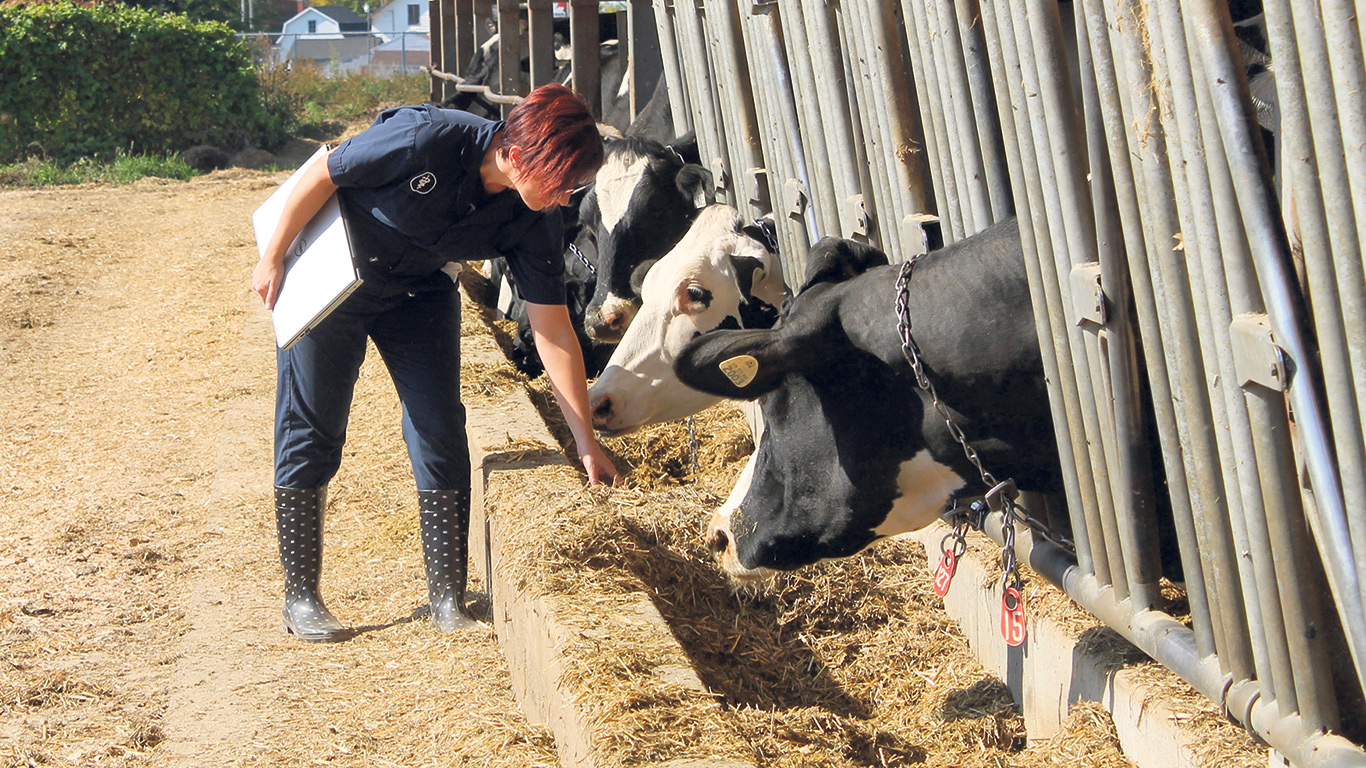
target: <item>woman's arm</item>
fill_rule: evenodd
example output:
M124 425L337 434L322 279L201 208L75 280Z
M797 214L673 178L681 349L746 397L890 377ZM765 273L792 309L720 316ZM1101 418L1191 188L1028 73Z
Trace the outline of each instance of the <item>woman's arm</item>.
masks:
M526 308L533 332L533 339L560 408L573 435L579 455L591 484L602 482L620 483L621 476L603 453L593 433L582 353L566 307L562 305L535 304L528 302Z
M270 240L264 254L252 272L251 289L261 295L267 309L273 309L283 284L285 251L293 240L337 189L331 180L327 162L325 157L308 168L292 190L284 205L280 222Z

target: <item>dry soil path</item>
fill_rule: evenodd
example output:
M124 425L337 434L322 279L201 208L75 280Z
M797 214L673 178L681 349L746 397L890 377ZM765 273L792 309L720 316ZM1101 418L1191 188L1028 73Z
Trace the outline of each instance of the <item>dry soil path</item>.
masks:
M321 647L294 642L279 630L278 569L270 507L270 435L274 366L268 317L246 285L256 253L248 216L283 176L235 171L182 181L0 192L0 765L230 766L241 765L554 765L553 743L519 715L495 641L487 632L443 638L412 617L424 596L411 490L391 387L368 362L359 388L345 465L333 488L324 577L329 602L344 621L368 629L350 643Z

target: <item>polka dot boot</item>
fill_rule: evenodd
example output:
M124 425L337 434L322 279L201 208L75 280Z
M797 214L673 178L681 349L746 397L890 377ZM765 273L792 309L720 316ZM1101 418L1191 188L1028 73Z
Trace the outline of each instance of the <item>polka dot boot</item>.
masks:
M437 490L418 490L419 510L424 559L433 624L441 631L458 631L479 626L467 613L464 606L466 582L466 549L469 515L469 496L467 491Z
M352 634L327 609L318 592L322 556L323 524L326 489L296 489L275 487L275 499L278 543L285 577L285 599L282 613L285 630L301 640L312 642L334 642L347 639Z

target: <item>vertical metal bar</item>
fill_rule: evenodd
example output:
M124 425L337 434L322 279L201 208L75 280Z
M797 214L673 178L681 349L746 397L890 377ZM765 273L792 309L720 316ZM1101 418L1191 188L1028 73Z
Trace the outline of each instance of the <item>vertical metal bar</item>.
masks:
M918 112L914 103L916 96L910 71L907 66L905 43L898 24L895 5L890 3L874 3L868 14L868 22L871 26L872 50L881 52L874 58L875 86L883 96L887 111L884 116L890 133L889 150L893 153L889 159L893 187L901 193L897 213L902 215L933 211L933 193L929 186L929 165L924 153L912 150L924 134L917 118ZM1000 141L998 126L996 140ZM1003 166L1000 171L1003 176L1005 171Z
M1102 0L1084 0L1078 28L1084 27L1096 79L1096 102L1109 156L1108 171L1112 175L1122 248L1112 252L1115 259L1122 261L1134 299L1136 318L1141 336L1159 442L1166 467L1167 486L1181 549L1189 599L1197 627L1212 622L1192 511L1177 428L1174 402L1167 375L1165 346L1161 335L1152 278L1146 267L1147 237L1142 219L1141 186L1135 182L1121 83L1128 87L1129 80L1115 68L1119 60L1113 53L1108 21ZM1204 657L1216 652L1213 637L1196 633L1197 651ZM1211 625L1210 633L1217 636L1222 630ZM1106 283L1118 286L1120 277ZM1109 260L1102 258L1103 269Z
M809 50L815 69L815 83L824 108L820 112L821 124L830 140L826 143L827 155L831 165L842 236L850 238L858 235L848 215L855 199L862 191L854 148L855 142L850 116L850 102L846 88L844 63L828 6L821 0L803 0L803 19L806 25Z
M934 138L932 152L938 168L936 194L942 194L938 208L945 245L965 237L965 225L968 219L964 211L965 201L961 200L960 173L955 167L954 159L960 152L955 141L956 135L948 131L944 111L946 101L942 98L930 23L927 19L926 0L902 0L904 18L911 50L920 52L912 57L916 67L915 75L922 111L928 111L928 120L924 120L927 137L932 134Z
M597 0L568 0L570 31L572 82L573 89L585 98L596 117L601 118L600 35Z
M947 149L940 151L940 140L931 114L932 100L928 95L928 73L924 65L922 51L923 41L915 25L910 3L924 0L902 0L899 6L901 13L898 17L905 35L907 57L910 69L906 80L915 99L920 129L920 143L917 151L921 155L929 177L934 206L925 210L933 210L942 218L950 208L947 200L945 162Z
M872 29L867 19L870 8L857 3L839 5L839 29L845 61L849 63L852 74L852 98L855 103L850 113L862 128L862 141L871 188L865 187L865 204L876 227L869 233L871 242L888 254L895 261L904 257L905 250L902 245L896 212L898 208L886 161L894 157L886 117L889 110L878 84L874 82L872 72L879 53L875 50Z
M769 46L762 38L765 30L758 17L766 13L753 5L739 11L738 28L741 36L747 64L748 87L753 96L756 131L760 146L759 166L754 181L756 185L763 184L770 205L762 214L773 214L780 251L787 253L787 227L777 212L783 208L783 180L793 175L790 151L786 143L778 138L781 132L774 116L780 110L775 92L777 77L771 72L772 62L766 55Z
M1086 444L1081 405L1076 386L1069 334L1053 259L1030 115L1024 101L1023 77L1015 41L1008 0L999 4L994 0L983 5L983 18L992 52L997 84L1006 91L998 97L1003 128L1009 128L1006 145L1016 199L1014 204L1021 217L1020 230L1031 282L1031 288L1046 370L1060 456L1071 460L1062 465L1075 530L1086 530L1097 575L1104 571L1107 577L1104 583L1122 585L1122 569L1109 567L1112 548L1118 545L1097 535L1104 532Z
M670 106L674 137L681 136L692 129L693 121L688 99L689 83L685 76L676 33L676 22L673 10L673 0L654 0L654 18L660 43L662 65Z
M1190 0L1193 37L1205 70L1205 85L1210 91L1225 149L1273 331L1297 371L1290 383L1289 394L1316 503L1321 549L1335 589L1359 683L1366 689L1366 617L1362 611L1361 590L1352 560L1352 547L1346 513L1331 454L1318 370L1314 365L1314 350L1299 329L1306 327L1307 311L1295 289L1287 242L1279 224L1278 207L1269 183L1269 171L1250 118L1243 109L1248 100L1246 77L1230 58L1228 40L1231 36L1226 9L1222 11L1210 0Z
M717 54L719 95L727 109L726 134L730 147L729 155L736 178L737 207L743 211L748 208L749 218L758 218L769 206L767 190L754 183L749 171L763 167L763 156L754 106L755 99L751 89L748 62L739 26L738 9L734 3L724 3L713 9L709 15L714 33Z
M775 222L796 217L802 224L797 228L779 227L784 256L784 271L792 257L805 253L819 237L814 213L809 205L788 198L787 179L794 178L808 191L811 187L791 75L782 40L783 28L779 15L781 11L775 1L756 6L751 19L751 62L767 62L767 67L755 67L755 77L764 79L771 84L768 109L773 142L783 160L782 172L771 176L771 186L775 192ZM788 285L796 288L798 275L788 273Z
M1182 406L1182 417L1176 422L1193 491L1194 513L1208 574L1213 579L1218 609L1227 619L1220 622L1226 644L1219 646L1219 657L1237 679L1249 679L1253 673L1250 643L1241 621L1245 607L1238 579L1237 555L1226 515L1222 514L1223 489L1201 360L1192 314L1192 301L1185 264L1174 247L1180 229L1172 200L1173 188L1171 168L1165 152L1165 133L1150 89L1131 89L1132 109L1139 122L1130 125L1130 144L1138 149L1135 159L1141 166L1146 193L1149 255L1154 285L1164 298L1158 316L1166 346L1168 368L1176 375L1172 387ZM1138 0L1118 0L1114 5L1122 54L1132 81L1152 82L1151 62L1147 56Z
M1092 382L1102 378L1098 363L1098 340L1079 328L1074 304L1070 300L1070 274L1073 263L1084 263L1085 259L1073 261L1071 251L1078 233L1071 229L1094 229L1064 217L1064 208L1074 207L1089 210L1089 204L1065 202L1053 148L1055 138L1049 131L1062 116L1055 93L1051 107L1040 98L1045 91L1039 70L1040 41L1033 39L1027 7L1018 3L1008 3L1009 13L1002 13L998 21L1009 61L1012 42L1023 89L1014 102L1031 134L1032 153L1025 156L1027 175L1036 177L1037 196L1031 188L1031 210L1042 210L1047 234L1040 230L1039 256L1047 290L1057 291L1055 320L1061 323L1067 344L1063 367L1064 385L1070 388L1069 398L1075 396L1087 458L1086 464L1104 532L1112 578L1123 572L1125 577L1114 581L1118 595L1132 597L1137 608L1150 606L1151 589L1134 580L1135 552L1126 552L1124 522L1117 517L1106 458L1110 432L1101 418Z
M1264 0L1264 13L1273 60L1276 64L1276 81L1283 155L1294 160L1282 164L1293 194L1290 200L1305 263L1310 300L1323 368L1326 397L1347 510L1366 510L1366 446L1357 427L1361 422L1361 403L1355 398L1354 348L1366 343L1366 332L1361 332L1363 303L1360 290L1361 278L1352 274L1362 269L1360 254L1346 250L1355 247L1330 233L1323 190L1341 183L1341 165L1328 158L1322 174L1311 131L1311 117L1306 96L1315 92L1301 71L1299 46L1310 43L1312 30L1306 30L1302 44L1291 18L1290 0ZM1353 539L1359 566L1366 549ZM1345 268L1339 276L1334 257ZM1354 533L1365 527L1353 520ZM1336 214L1340 219L1349 212L1339 209Z
M723 174L730 166L726 159L726 150L719 111L715 96L716 90L711 64L708 42L695 0L685 0L675 6L680 32L680 47L684 54L691 90L699 150L703 166L708 168L714 175L713 181L718 189L730 189Z
M942 19L938 11L938 0L924 0L922 8L926 36L927 66L931 66L934 77L934 86L937 90L947 143L952 153L945 161L952 169L954 186L958 199L961 231L964 237L975 232L976 213L972 191L971 173L967 165L968 150L964 145L974 139L975 133L963 134L958 127L956 104L958 99L949 83L950 71L954 64L947 55L944 27L957 22L952 19Z
M1262 494L1253 457L1251 426L1233 362L1229 329L1236 306L1251 312L1251 287L1238 277L1238 265L1246 254L1246 242L1239 228L1231 226L1237 215L1220 156L1207 156L1208 143L1202 133L1201 121L1211 116L1195 90L1180 8L1174 5L1162 8L1150 8L1149 25L1166 58L1154 55L1154 63L1164 68L1163 80L1170 80L1170 88L1161 91L1169 153L1173 160L1178 216L1182 217L1183 247L1189 264L1191 288L1197 304L1197 323L1205 356L1206 378L1217 391L1210 393L1215 422L1222 426L1216 433L1224 481L1228 521L1235 549L1246 555L1252 546L1249 530L1262 520ZM1256 570L1257 557L1245 556L1238 560L1246 617L1254 668L1268 700L1275 699L1273 650L1277 643L1263 632L1266 611L1280 612L1274 600L1264 606L1261 598L1270 597L1270 590L1259 590L1257 584L1267 584L1268 572Z
M1350 143L1359 140L1363 126L1348 124L1363 117L1351 104L1363 94L1350 92L1361 76L1360 49L1347 42L1341 18L1329 18L1329 5L1308 7L1303 3L1291 4L1295 37L1298 45L1315 151L1325 162L1318 167L1343 312L1344 329L1353 371L1362 371L1366 360L1366 296L1361 249L1366 242L1366 212L1366 192L1352 172L1360 170L1363 148ZM1355 561L1360 603L1366 600L1366 508L1346 504L1351 545L1357 554ZM1358 409L1366 407L1366 375L1356 375L1354 383ZM1352 426L1341 419L1339 428L1348 429ZM1358 430L1366 430L1366 425L1357 420ZM1340 106L1345 102L1349 108L1345 113ZM1351 73L1353 60L1358 71Z
M998 107L993 90L978 0L958 0L953 4L957 13L973 113L975 117L977 133L993 221L1000 221L1014 212L1005 157Z
M1095 408L1095 430L1102 450L1092 454L1098 491L1103 515L1107 495L1113 506L1134 610L1154 606L1161 594L1157 583L1161 575L1155 504L1140 402L1137 397L1138 371L1136 357L1127 355L1124 346L1118 346L1107 370L1096 339L1073 330L1074 348L1085 349L1091 377L1078 373L1084 415ZM1096 246L1096 226L1088 200L1089 189L1082 160L1086 146L1086 136L1077 122L1081 114L1076 107L1057 2L1027 2L1030 48L1034 53L1037 68L1038 90L1052 136L1048 143L1057 182L1057 196L1066 234L1071 267L1100 261ZM1111 387L1108 395L1094 386L1107 372ZM1060 276L1068 263L1058 263ZM1112 401L1112 408L1099 407Z
M1206 160L1211 160L1215 188L1224 183L1217 137L1190 135L1210 113L1200 106L1186 44L1182 18L1176 8L1150 9L1147 28L1152 50L1168 52L1166 57L1153 55L1155 76L1171 85L1159 91L1174 188L1191 293L1196 302L1196 320L1207 381L1211 388L1210 404L1215 423L1220 427L1215 434L1226 494L1224 514L1214 518L1232 539L1246 619L1235 623L1250 642L1252 663L1263 698L1277 701L1279 689L1290 684L1291 672L1279 602L1272 586L1275 580L1265 522L1265 498L1256 463L1255 443L1262 421L1250 419L1242 392L1232 388L1237 375L1231 363L1231 347L1223 338L1231 322L1232 304L1246 306L1249 300L1240 292L1237 266L1246 252L1245 237L1228 223L1237 216L1230 195L1210 191ZM1225 283L1225 269L1233 278Z
M821 106L816 86L813 62L807 37L803 11L799 0L779 0L780 15L788 61L793 63L792 72L795 78L794 94L800 111L800 134L807 160L808 190L819 236L840 234L839 202L836 196L831 164L828 160L827 137L821 123L820 114ZM805 266L805 254L798 254L793 263L794 270L799 260L802 271Z
M932 16L936 21L943 54L944 71L940 73L948 78L943 81L952 97L947 106L950 111L952 129L959 137L966 189L962 190L969 200L972 219L970 228L972 232L982 231L994 221L992 201L988 191L986 173L968 76L963 46L955 13L948 0L931 0Z

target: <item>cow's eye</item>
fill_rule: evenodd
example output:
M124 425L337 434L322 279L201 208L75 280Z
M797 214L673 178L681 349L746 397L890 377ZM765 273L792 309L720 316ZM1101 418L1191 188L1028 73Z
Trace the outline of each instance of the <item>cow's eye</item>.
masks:
M692 303L700 303L704 301L706 292L700 287L695 285L687 287L687 294L688 300Z

